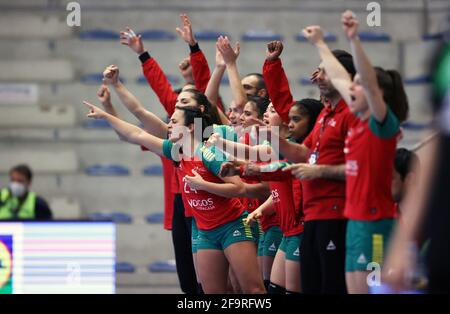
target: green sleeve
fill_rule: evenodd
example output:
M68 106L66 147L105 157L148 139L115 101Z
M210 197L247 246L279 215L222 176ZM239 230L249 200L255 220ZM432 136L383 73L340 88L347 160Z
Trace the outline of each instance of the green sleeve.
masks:
M215 125L217 124L213 125L213 129L215 133L219 133L222 138L228 140L236 142L238 141L238 136L237 134L231 126L223 125Z
M215 146L211 147L202 146L200 149L201 159L204 165L213 173L217 176L219 176L220 169L222 164L228 161L227 158L226 154L216 148Z
M163 144L162 148L164 157L165 157L170 160L173 160L172 155L172 151L173 143L167 139L166 138L163 142Z
M386 116L383 122L379 122L372 116L370 116L369 121L369 128L377 137L386 139L394 136L399 130L399 122L397 118L394 114L388 106Z

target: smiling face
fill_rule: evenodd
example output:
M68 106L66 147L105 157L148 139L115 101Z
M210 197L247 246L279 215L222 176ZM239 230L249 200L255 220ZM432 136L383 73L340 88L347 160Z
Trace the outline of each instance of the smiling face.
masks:
M302 111L298 105L291 106L289 113L289 122L288 126L289 132L289 136L296 140L304 138L308 135L309 127L309 121L310 117L306 113Z
M193 96L191 92L185 91L183 91L178 95L176 105L178 107L183 107L190 106L199 107L202 112L204 111L205 107L202 105L199 106L196 100Z
M356 74L352 83L350 86L350 96L351 100L349 104L348 105L351 112L355 114L358 113L365 113L368 109L368 105L364 94L364 90L361 84L360 83L360 78L359 74Z
M256 108L256 104L252 101L248 101L244 107L243 112L240 117L240 122L243 127L246 128L250 126L255 124L255 123L252 118L257 119L258 119L258 112Z

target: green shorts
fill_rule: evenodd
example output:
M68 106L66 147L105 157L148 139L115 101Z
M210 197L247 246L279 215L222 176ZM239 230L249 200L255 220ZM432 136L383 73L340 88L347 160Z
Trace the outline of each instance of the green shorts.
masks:
M192 252L193 254L197 253L198 234L198 229L194 218L192 218L192 227L191 234Z
M268 256L275 257L277 251L280 245L283 235L281 229L277 226L271 226L267 231L263 233L261 237L258 246L258 256Z
M252 230L251 225L245 224L243 220L247 217L248 213L244 212L239 218L233 221L227 223L211 230L198 230L197 250L213 249L218 250L225 250L229 246L234 243L245 241L255 241Z
M381 267L383 263L384 256L389 242L390 235L396 221L395 219L383 219L376 221L363 221L349 220L347 225L346 238L346 272L361 271L367 271L368 264L374 262Z
M303 237L303 233L299 233L301 234L285 237L287 236L283 236L279 249L280 250L285 253L285 259L297 262L300 262L300 255L301 245Z

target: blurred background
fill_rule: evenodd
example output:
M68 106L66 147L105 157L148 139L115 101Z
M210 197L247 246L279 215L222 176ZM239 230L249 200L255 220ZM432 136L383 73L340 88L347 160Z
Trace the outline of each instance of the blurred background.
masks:
M8 185L8 169L20 162L28 163L34 171L33 190L48 200L56 219L95 219L112 218L116 223L116 293L179 293L170 234L162 225L163 201L163 182L159 157L142 151L139 147L120 142L113 131L101 121L87 121L83 99L99 104L96 95L105 67L113 63L119 67L122 80L144 105L159 116L165 119L165 112L143 76L137 55L119 43L119 31L128 26L143 36L145 47L158 62L169 77L174 87L181 87L183 83L177 64L190 53L188 47L176 34L175 27L180 26L179 13L188 13L198 41L208 60L211 70L214 66L215 42L218 35L225 34L242 44L238 64L240 73L261 72L267 42L282 39L285 47L282 59L295 99L318 96L318 90L308 82L309 75L320 61L313 47L300 36L301 29L312 24L320 24L327 34L328 43L333 48L349 50L349 46L341 30L340 15L345 9L352 9L360 19L361 38L373 64L388 69L398 69L403 76L410 104L410 118L403 126L404 136L399 146L417 150L420 158L422 143L431 133L430 123L432 118L429 94L430 78L429 62L446 29L450 2L442 0L401 0L377 1L381 6L381 27L369 27L366 22L368 1L320 0L312 1L294 0L183 0L80 0L81 23L79 27L69 27L66 21L68 0L0 0L0 188ZM112 91L112 100L121 116L131 122L138 123L120 104ZM229 87L225 78L221 87L221 94L227 105L232 100Z

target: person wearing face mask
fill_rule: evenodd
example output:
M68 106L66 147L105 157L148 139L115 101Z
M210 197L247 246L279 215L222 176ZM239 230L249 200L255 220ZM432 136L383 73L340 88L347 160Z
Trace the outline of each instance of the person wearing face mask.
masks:
M26 165L17 165L11 169L9 173L10 177L10 181L9 186L0 190L0 220L28 220L48 220L52 219L52 213L46 201L42 197L37 196L35 192L30 191L30 188L33 174L30 168Z

